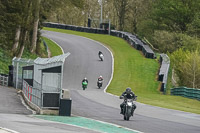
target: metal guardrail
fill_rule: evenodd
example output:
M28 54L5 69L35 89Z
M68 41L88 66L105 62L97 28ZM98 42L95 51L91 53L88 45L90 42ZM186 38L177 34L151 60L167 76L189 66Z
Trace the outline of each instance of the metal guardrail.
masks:
M159 63L160 61L160 67L158 77L158 81L161 81L162 83L160 90L161 92L166 93L166 88L168 76L169 69L170 65L170 61L169 57L165 54L160 54L160 58Z
M8 75L2 74L0 74L0 85L3 86L8 86Z
M177 88L172 88L171 91L171 95L174 95L186 97L188 98L200 100L200 89L196 89L184 87L175 87Z
M48 46L45 40L43 38L42 40L43 44L45 47L46 52L48 52Z

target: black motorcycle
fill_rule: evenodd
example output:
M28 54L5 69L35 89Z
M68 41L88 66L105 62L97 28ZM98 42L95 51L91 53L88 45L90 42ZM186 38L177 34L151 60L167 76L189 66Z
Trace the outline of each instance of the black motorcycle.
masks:
M136 95L135 99L127 99L122 96L121 95L120 99L124 99L125 105L123 109L122 115L124 115L124 120L127 120L127 122L132 115L133 117L134 110L133 105L134 103L132 102L137 100L137 96Z
M99 80L98 79L97 84L98 88L100 89L102 87L103 81Z

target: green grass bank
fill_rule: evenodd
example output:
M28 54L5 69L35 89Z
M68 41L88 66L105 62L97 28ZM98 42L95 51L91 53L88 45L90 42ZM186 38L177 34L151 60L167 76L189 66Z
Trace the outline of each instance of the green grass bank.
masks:
M57 45L51 40L45 37L42 37L42 38L46 43L48 46L49 51L50 49L50 55L51 57L56 56L62 54L62 52L61 48Z
M173 109L179 110L196 113L200 114L200 102L196 100L184 98L179 96L164 95L160 93L158 89L161 83L157 81L157 74L159 67L158 60L154 59L149 59L145 58L141 52L136 50L131 46L124 40L118 37L111 36L107 35L95 34L67 30L51 28L46 28L45 26L44 30L54 31L59 32L81 36L85 37L101 42L111 50L114 56L115 61L114 64L114 74L113 79L110 85L107 90L107 92L117 95L121 95L121 94L127 87L131 87L138 97L138 101L146 104Z

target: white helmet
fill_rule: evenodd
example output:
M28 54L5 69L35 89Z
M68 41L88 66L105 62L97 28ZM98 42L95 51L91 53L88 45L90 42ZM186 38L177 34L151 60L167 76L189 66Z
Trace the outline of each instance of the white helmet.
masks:
M101 78L102 78L101 74L100 77Z

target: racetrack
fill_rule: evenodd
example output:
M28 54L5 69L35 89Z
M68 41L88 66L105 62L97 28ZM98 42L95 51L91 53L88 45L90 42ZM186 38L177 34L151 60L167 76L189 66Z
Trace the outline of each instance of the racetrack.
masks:
M110 52L104 47L97 42L82 37L55 32L43 31L42 35L49 38L53 40L61 46L65 52L69 52L72 54L66 59L64 69L63 88L71 90L72 104L72 114L90 118L91 118L120 125L131 129L138 130L143 132L152 133L167 133L171 132L178 133L200 133L200 115L178 111L145 105L137 102L137 108L135 112L134 117L130 118L130 121L124 121L122 115L119 114L120 110L119 105L122 101L118 97L114 96L104 93L103 89L109 82L112 74L112 56ZM103 75L104 81L103 88L101 89L97 89L96 81L99 75ZM85 77L87 77L89 81L88 88L84 91L82 90L81 85L81 80ZM105 59L103 62L99 61L98 54L99 49L103 52Z

